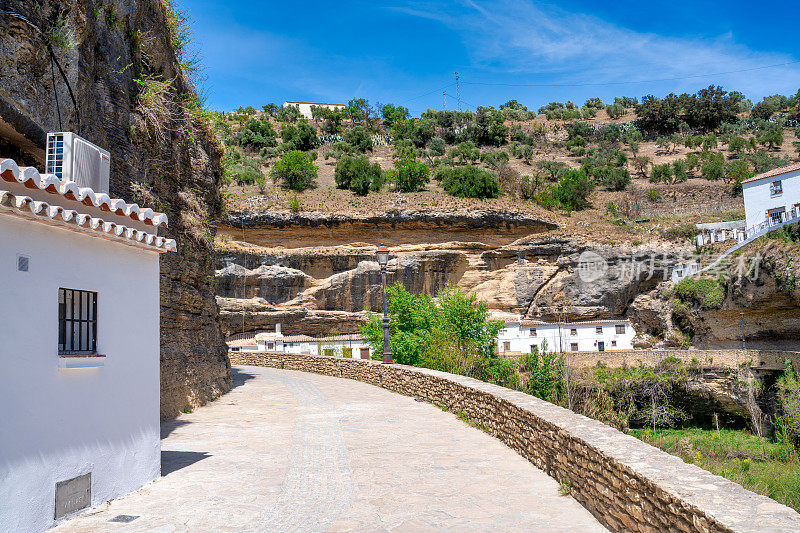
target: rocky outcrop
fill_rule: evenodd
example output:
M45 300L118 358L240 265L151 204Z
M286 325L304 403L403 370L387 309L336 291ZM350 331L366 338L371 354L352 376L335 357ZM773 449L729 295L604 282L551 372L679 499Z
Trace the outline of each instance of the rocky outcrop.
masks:
M550 320L569 320L627 316L636 321L653 322L652 311L632 305L639 295L655 290L669 276L671 267L685 252L680 248L651 246L628 249L541 234L546 226L538 222L520 223L525 218L496 214L487 217L485 226L480 226L481 211L471 216L463 214L444 225L442 214L424 215L414 212L369 217L369 223L354 230L354 226L363 222L339 217L307 217L281 239L275 242L273 231L282 231L290 215L264 214L226 220L229 238L247 238L247 243L227 239L217 257L218 294L226 332L252 331L271 327L282 320L300 334L318 330L323 322L317 312L356 313L340 331L363 323L363 310L381 311L380 272L375 259L375 247L363 241L398 243L390 246L391 258L387 270L387 283L401 283L413 293L435 294L450 284L478 294L496 312ZM308 238L302 228L313 226L315 247L306 246ZM282 278L281 290L277 290L267 276ZM422 244L417 242L420 231L429 233ZM249 225L241 235L233 224ZM342 230L329 235L326 224ZM275 226L255 226L266 222ZM238 300L247 297L246 305Z
M192 89L172 45L169 3L143 0L97 4L83 2L67 3L44 0L35 3L11 0L4 3L0 19L0 74L4 82L0 94L0 149L19 152L21 161L43 167L45 131L73 131L111 152L111 194L167 213L171 224L165 235L178 241L178 251L161 257L161 356L162 416L171 416L218 396L231 386L230 368L218 321L213 282L214 267L210 243L215 232L211 223L219 206L220 154L210 134L191 110Z
M724 296L720 304L709 307L690 301L686 302L690 308L686 314L686 328L693 332L694 344L700 347L741 347L743 334L747 348L761 349L800 350L800 266L794 262L800 251L798 244L767 239L762 239L749 244L744 253L735 257L717 273L712 273Z

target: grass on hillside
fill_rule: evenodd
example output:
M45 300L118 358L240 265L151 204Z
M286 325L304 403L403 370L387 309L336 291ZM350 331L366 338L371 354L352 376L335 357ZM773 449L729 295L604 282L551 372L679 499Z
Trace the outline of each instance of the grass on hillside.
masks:
M719 475L737 483L749 490L769 497L800 512L800 459L797 452L785 444L771 442L766 439L761 439L744 430L686 428L660 430L654 435L650 429L631 429L630 433L643 441L697 465L714 474Z

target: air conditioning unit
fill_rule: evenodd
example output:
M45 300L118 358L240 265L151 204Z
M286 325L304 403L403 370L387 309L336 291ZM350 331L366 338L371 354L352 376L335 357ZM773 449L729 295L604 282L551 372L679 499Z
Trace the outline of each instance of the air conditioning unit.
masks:
M81 187L88 187L97 192L109 193L110 156L108 152L71 132L53 132L47 134L46 173L56 175L61 181L74 181Z

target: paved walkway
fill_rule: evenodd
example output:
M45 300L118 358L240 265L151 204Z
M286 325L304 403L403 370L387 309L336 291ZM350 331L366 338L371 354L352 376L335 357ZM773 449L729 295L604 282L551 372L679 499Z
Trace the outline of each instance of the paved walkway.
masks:
M207 406L163 424L162 478L137 492L111 502L61 524L55 531L157 531L161 532L206 531L422 531L441 530L603 531L599 523L572 498L559 496L557 483L497 440L429 404L359 382L292 371L252 367L234 367L234 390ZM138 516L130 523L109 523L117 514Z

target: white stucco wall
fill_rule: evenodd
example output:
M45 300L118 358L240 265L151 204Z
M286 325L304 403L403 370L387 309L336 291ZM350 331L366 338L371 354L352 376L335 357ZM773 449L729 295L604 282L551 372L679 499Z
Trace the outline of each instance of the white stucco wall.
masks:
M751 182L743 183L743 194L745 206L746 224L747 229L766 220L766 214L768 210L784 206L787 212L796 204L800 204L800 170L781 175L764 178ZM774 181L782 181L783 192L779 195L772 195L770 185Z
M559 327L557 323L553 323L533 325L521 325L517 323L508 323L498 336L497 343L499 354L508 351L512 352L531 353L532 346L536 346L539 351L543 351L544 340L549 352L562 350L566 352L571 351L573 342L578 344L578 351L599 351L598 342L603 342L605 351L632 349L632 342L635 332L631 324L624 320L612 323L592 324L578 324L562 323L560 330L561 341L559 344ZM616 324L625 325L625 334L616 334ZM602 333L596 333L596 327L602 327ZM531 329L536 329L536 336L531 336ZM571 335L574 328L576 335Z
M0 531L41 531L53 525L56 482L92 472L92 506L130 492L160 476L159 379L159 254L0 213L0 405L0 527ZM98 295L98 352L107 356L101 368L59 369L58 344L58 287L96 291ZM16 257L19 253L30 256L30 272L17 272Z
M312 118L312 114L311 109L312 106L321 107L332 109L343 108L347 106L340 104L321 104L302 102L287 102L289 101L283 103L282 107L292 106L297 107L303 117L310 119Z

